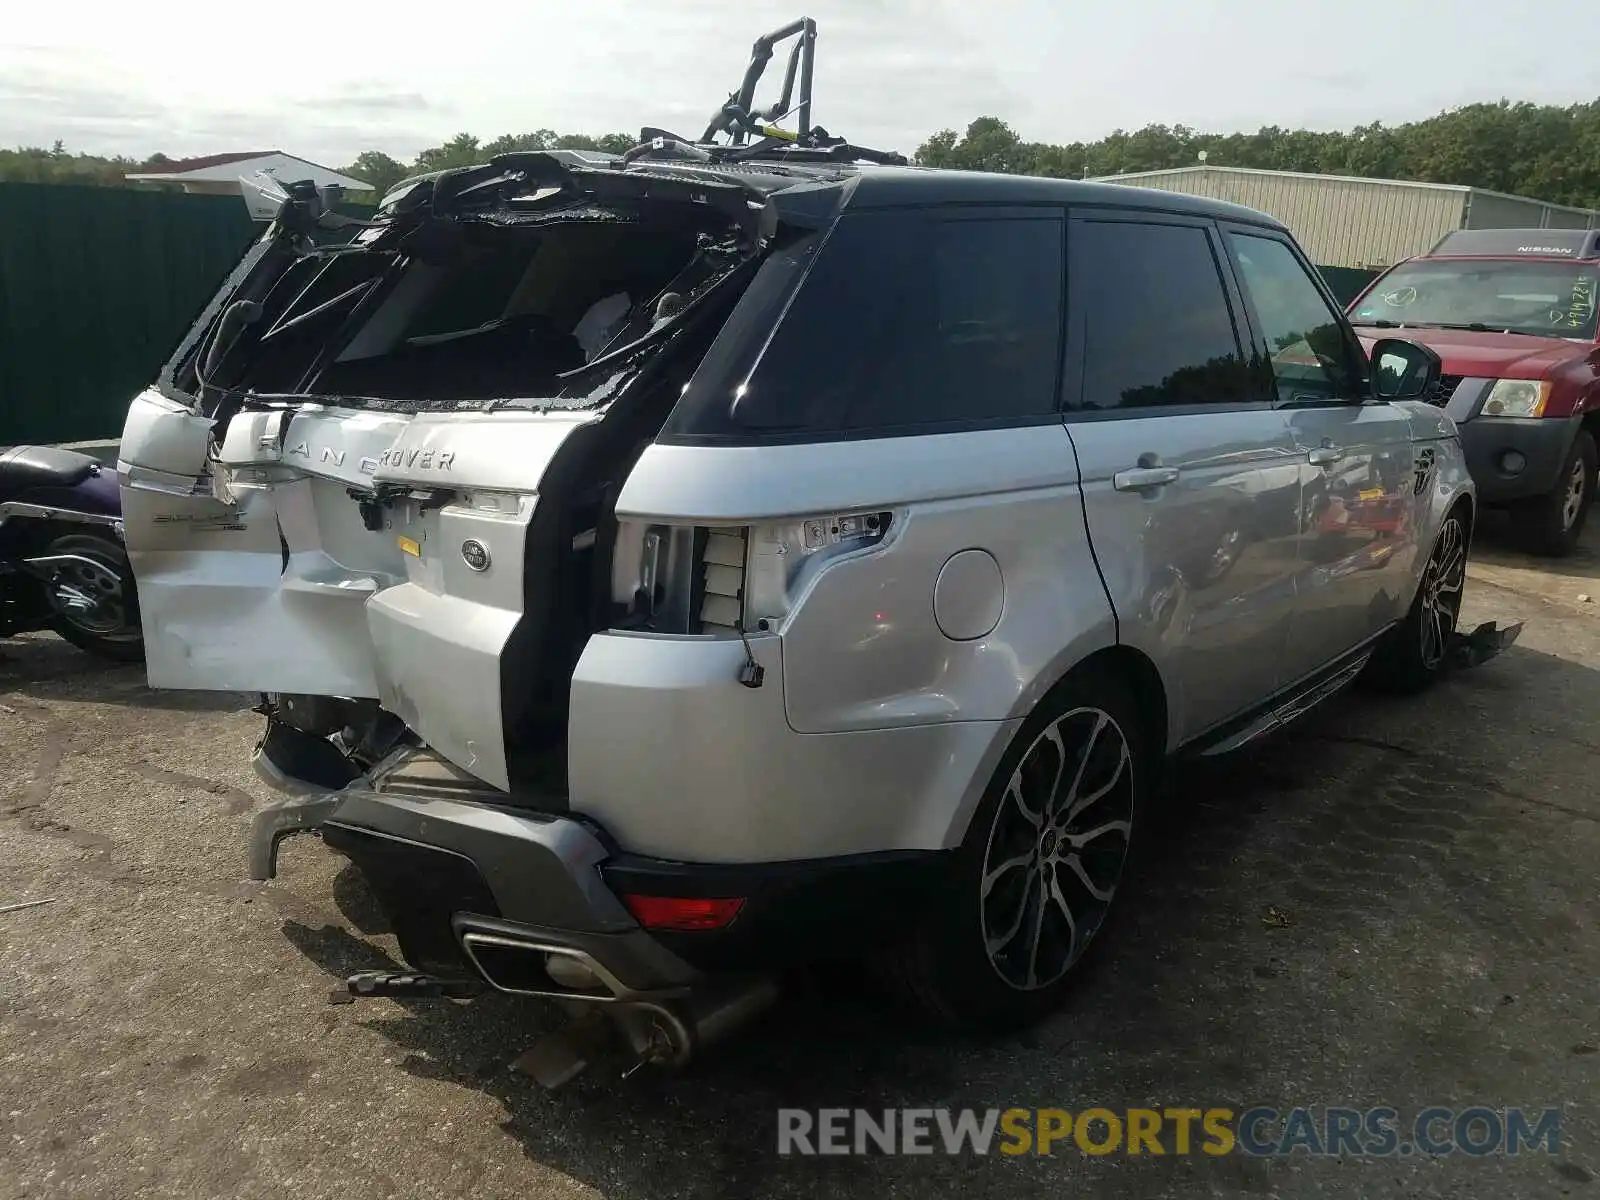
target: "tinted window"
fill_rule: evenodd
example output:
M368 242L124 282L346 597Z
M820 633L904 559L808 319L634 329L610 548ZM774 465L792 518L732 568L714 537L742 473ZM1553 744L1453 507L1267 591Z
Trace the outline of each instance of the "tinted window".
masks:
M1062 222L1058 219L941 221L932 223L931 254L932 286L924 304L913 304L900 366L916 385L896 394L897 402L857 404L850 425L1030 417L1055 413L1062 297Z
M1076 407L1085 410L1185 404L1224 404L1263 399L1256 378L1242 354L1219 268L1206 230L1195 226L1096 221L1074 224L1070 273L1073 280L1074 332L1082 328L1083 382Z
M1323 297L1304 266L1285 243L1272 238L1232 233L1228 234L1244 288L1248 292L1266 343L1280 400L1286 402L1355 397L1362 390L1353 370L1349 341L1339 318Z
M830 233L765 347L753 336L754 369L736 373L700 371L666 431L670 434L826 434L1051 418L1056 412L1062 285L1062 220L1054 217L947 219L928 213L903 210L846 214Z

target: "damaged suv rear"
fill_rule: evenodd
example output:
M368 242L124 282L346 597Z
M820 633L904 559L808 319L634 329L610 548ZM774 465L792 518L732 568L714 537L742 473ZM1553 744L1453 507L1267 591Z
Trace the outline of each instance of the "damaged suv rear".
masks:
M353 979L355 991L454 995L480 986L556 1000L584 1014L575 1029L535 1048L533 1073L558 1083L588 1060L587 1030L614 1017L638 1061L675 1064L770 1001L785 968L824 955L870 957L935 1016L961 1025L1026 1023L1055 1009L1106 922L1156 778L1169 754L1227 752L1293 720L1364 673L1405 691L1427 686L1453 653L1475 500L1453 424L1416 398L1438 382L1438 355L1397 338L1375 343L1376 370L1287 231L1266 215L1200 198L1075 181L919 170L810 126L812 25L805 20L758 42L746 80L695 141L650 129L628 154L522 153L403 184L341 245L315 189L297 187L129 417L119 457L128 551L139 582L151 685L262 693L258 768L293 798L256 817L251 874L271 878L282 838L310 830L355 862L385 908L411 972ZM751 94L776 39L797 36L780 101L758 113ZM777 129L799 76L799 132Z
M325 228L340 223L310 186L290 188L268 232L246 255L128 416L119 461L132 560L144 600L151 686L260 692L266 724L254 765L271 784L298 797L263 815L253 846L252 873L271 877L282 837L311 828L358 864L389 912L407 962L443 987L470 976L517 993L624 1003L637 1049L661 1061L685 1055L707 1023L681 1001L704 970L736 967L724 990L692 989L701 1008L758 1004L769 989L738 978L786 955L792 914L812 908L818 861L829 860L824 902L841 921L860 926L851 883L903 895L932 879L923 854L858 864L843 856L904 842L906 811L861 812L861 787L906 786L893 751L908 750L929 779L952 737L980 756L989 742L958 726L895 730L878 739L793 729L786 715L775 621L826 563L869 552L889 534L889 512L838 511L762 488L757 464L734 451L732 488L712 489L693 462L654 443L674 411L724 393L761 351L861 180L860 161L903 162L808 130L801 146L774 136L721 157L657 130L627 156L569 151L517 154L400 184L346 242L330 242ZM790 66L809 65L814 26L805 21Z
M152 685L249 689L281 694L268 763L325 785L348 783L358 769L292 737L357 727L380 739L401 722L484 782L506 791L544 777L565 746L567 684L588 634L612 627L696 632L719 607L691 587L693 544L674 545L614 520L616 494L759 268L780 277L799 266L810 230L780 210L773 193L794 177L699 178L654 167L615 168L560 153L521 156L411 184L347 245L317 250L301 237L315 200L292 200L130 415L122 454L144 541L136 550L139 576L160 617L149 659ZM633 576L612 570L618 539L631 540ZM303 696L368 700L335 705Z

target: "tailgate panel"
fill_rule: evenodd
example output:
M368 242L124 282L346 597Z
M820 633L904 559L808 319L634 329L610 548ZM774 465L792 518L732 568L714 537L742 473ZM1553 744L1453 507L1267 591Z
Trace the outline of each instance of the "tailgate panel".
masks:
M413 499L395 506L392 540L406 543L405 581L375 594L365 611L376 656L379 698L433 748L485 781L503 789L509 787L501 697L501 656L525 609L527 531L536 509L535 493L549 463L568 436L597 417L592 413L514 414L418 416L382 458L375 476L381 485L411 485Z
M118 456L128 550L140 595L150 686L210 690L289 692L374 698L379 691L363 608L371 594L404 578L405 569L391 533L366 530L348 488L370 485L377 458L407 424L405 416L377 415L308 405L298 410L238 414L214 463L207 460L207 420L151 390L134 400Z
M502 723L500 655L522 615L523 564L528 524L535 510L532 496L469 494L441 509L397 508L396 533L419 551L406 555L408 579L373 596L365 612L377 666L378 694L384 707L402 718L436 750L480 778L500 788L509 788ZM490 555L486 570L473 571L459 548L471 539ZM475 506L492 502L499 506L493 511Z

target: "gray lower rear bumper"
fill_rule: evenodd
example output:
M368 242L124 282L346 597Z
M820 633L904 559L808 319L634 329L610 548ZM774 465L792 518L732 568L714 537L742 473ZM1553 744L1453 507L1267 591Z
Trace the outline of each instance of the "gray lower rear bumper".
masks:
M682 989L699 975L645 932L606 884L598 869L609 853L595 833L574 819L487 805L349 789L339 793L291 798L258 813L251 828L251 875L259 880L274 877L278 846L285 837L314 830L359 867L390 920L407 960L417 969L445 973L451 963L473 970L476 960L462 949L462 937L473 930L569 950L600 965L628 993L647 994Z

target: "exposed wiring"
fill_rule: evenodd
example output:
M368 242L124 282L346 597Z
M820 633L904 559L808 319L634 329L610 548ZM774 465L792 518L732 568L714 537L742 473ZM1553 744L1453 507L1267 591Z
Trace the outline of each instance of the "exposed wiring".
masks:
M746 660L740 670L738 677L739 683L746 688L755 689L763 687L765 670L755 657L741 619L734 626L744 649ZM742 607L743 601L742 591L739 598Z

